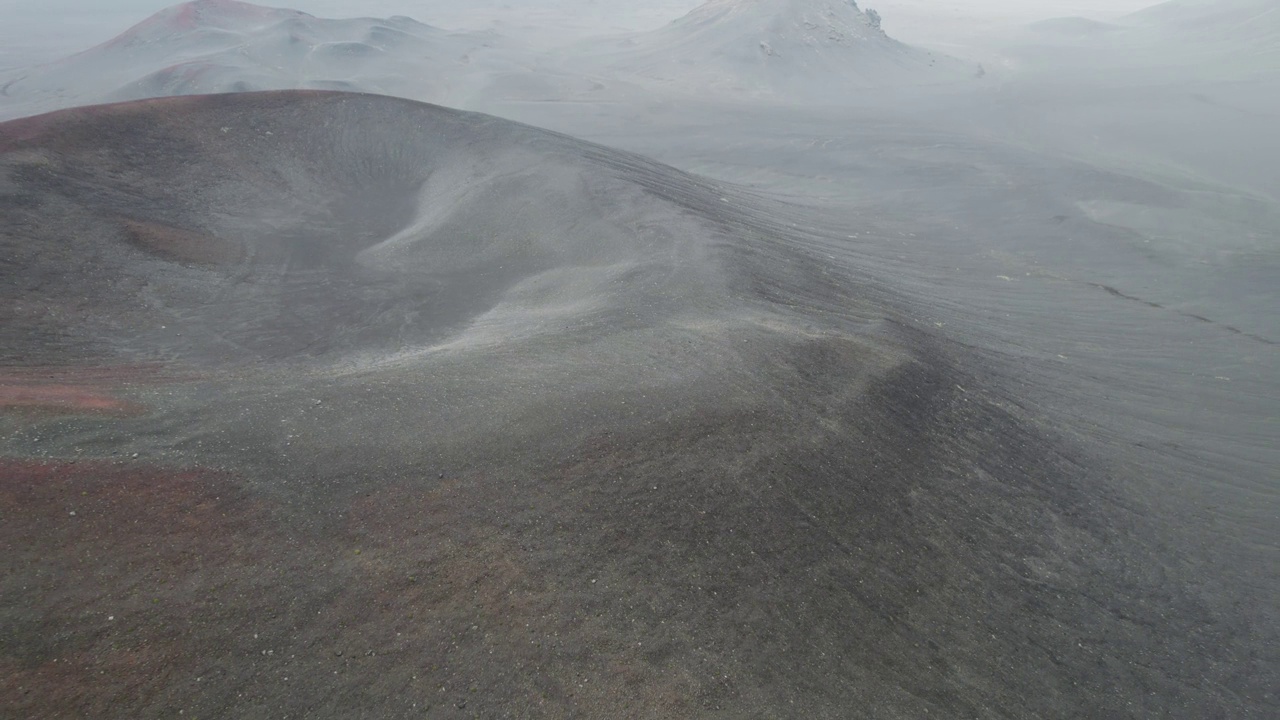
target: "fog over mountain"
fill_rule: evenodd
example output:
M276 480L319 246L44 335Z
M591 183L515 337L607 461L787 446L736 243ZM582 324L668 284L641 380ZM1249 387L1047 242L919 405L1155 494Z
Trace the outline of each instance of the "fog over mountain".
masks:
M778 100L841 104L862 88L946 84L975 80L985 72L980 66L894 41L880 27L880 17L844 0L713 0L658 30L571 45L549 58L490 32L451 33L407 18L327 20L296 11L270 9L230 0L198 0L166 9L98 47L51 64L0 74L0 117L11 117L86 103L185 94L295 88L358 90L464 106L497 98L554 100L603 91L606 98L641 82L652 92L692 95L710 93Z
M1052 19L1036 23L1033 27L1078 47L1082 55L1067 66L1088 62L1098 68L1110 67L1119 71L1135 67L1167 75L1166 81L1222 79L1247 80L1280 77L1280 9L1267 0L1171 0L1103 23L1081 17Z
M641 0L635 3L589 0L435 0L429 3L418 0L297 0L286 7L325 18L409 16L433 25L459 31L494 31L540 47L562 44L589 35L654 29L697 6L699 0ZM173 0L12 0L0 0L0 69L51 61L110 39L146 17L174 4Z
M439 0L299 0L296 9L207 0L165 7L161 0L0 0L0 101L0 717L617 718L1273 718L1280 704L1280 144L1274 3L1035 0L788 0Z
M1280 6L1266 0L1225 0L1220 2L1173 0L1134 14L1126 18L1140 30L1153 34L1152 41L1173 50L1175 46L1188 56L1184 62L1187 66L1197 62L1212 64L1222 62L1228 66L1223 69L1238 77L1263 76L1280 79Z
M5 103L0 114L30 113L87 103L173 95L291 88L350 89L445 102L467 97L471 83L482 82L487 72L510 65L512 55L503 51L512 44L490 33L451 33L407 18L328 20L291 10L271 9L231 0L198 0L166 9L98 47L51 64L11 74L0 89Z
M1267 0L1169 0L1131 14L1128 19L1137 24L1153 25L1209 39L1231 39L1273 36L1280 26L1280 8Z

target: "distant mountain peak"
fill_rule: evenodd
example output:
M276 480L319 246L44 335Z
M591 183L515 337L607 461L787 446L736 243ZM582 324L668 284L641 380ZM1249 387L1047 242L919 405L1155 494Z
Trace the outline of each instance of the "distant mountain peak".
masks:
M823 18L832 23L851 23L880 32L880 15L873 10L863 11L855 0L708 0L681 18L677 23L687 20L729 19L733 16L769 21L808 20Z
M194 0L163 9L129 29L108 44L113 45L128 45L164 36L208 30L243 31L293 18L312 18L309 14L295 10L271 8L233 0Z
M714 92L795 98L804 97L820 102L842 102L856 88L960 82L980 75L979 70L953 58L908 46L888 36L882 29L878 13L862 9L855 0L708 0L682 17L657 30L599 42L599 61L622 75L657 80L669 87L696 93Z
M878 14L869 14L860 9L855 0L709 0L668 26L673 31L686 34L695 39L706 33L713 33L722 39L736 36L745 41L756 37L767 44L780 41L786 44L799 43L810 46L851 44L861 40L885 40Z

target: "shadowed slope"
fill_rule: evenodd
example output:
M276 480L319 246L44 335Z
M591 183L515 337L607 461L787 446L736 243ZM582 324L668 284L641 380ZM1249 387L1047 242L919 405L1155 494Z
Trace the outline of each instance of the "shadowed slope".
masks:
M966 717L1235 715L1264 705L1274 688L1268 628L1207 601L1183 557L1094 457L1055 436L997 370L1001 361L922 331L890 278L865 278L856 256L820 254L801 211L631 156L504 121L381 97L296 92L167 99L70 111L0 125L0 300L5 367L0 387L0 715L416 717L432 712L557 717Z

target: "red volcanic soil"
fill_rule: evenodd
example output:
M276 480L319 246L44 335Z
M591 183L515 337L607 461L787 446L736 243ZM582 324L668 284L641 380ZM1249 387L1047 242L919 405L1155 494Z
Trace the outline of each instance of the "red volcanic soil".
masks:
M121 396L128 388L140 383L152 383L161 379L159 366L151 365L105 367L66 367L0 368L0 411L12 410L45 414L96 414L118 416L136 415L144 411L142 406Z
M465 477L430 484L404 482L311 508L318 521L251 490L233 475L198 469L97 461L59 463L0 458L0 717L220 717L241 716L246 706L274 716L359 717L362 707L391 707L393 716L418 717L426 708L467 716L487 709L550 706L601 716L618 702L646 710L627 716L687 717L697 683L656 656L671 639L604 612L603 599L625 591L586 567L565 577L558 552L516 529L537 519L496 513L474 493L485 478Z
M121 219L121 225L125 229L127 241L151 253L174 261L205 265L217 265L240 261L244 255L244 248L238 244L209 235L145 220Z
M97 392L92 389L73 385L48 384L38 385L16 385L5 383L0 385L0 408L32 408L61 413L90 413L129 414L136 411L136 407L115 397Z
M263 510L225 476L201 470L118 464L101 461L53 463L0 458L0 627L0 717L110 717L121 711L112 707L124 697L144 702L200 658L191 649L193 624L206 614L217 587L225 587L233 568L260 562L271 548L255 539Z

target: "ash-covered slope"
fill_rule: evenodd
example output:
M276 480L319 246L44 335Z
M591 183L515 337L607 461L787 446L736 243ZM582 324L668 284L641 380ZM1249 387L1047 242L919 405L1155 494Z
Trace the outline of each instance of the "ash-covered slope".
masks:
M953 58L905 45L887 36L881 28L877 13L861 10L853 0L711 0L663 28L594 44L582 52L620 74L659 80L673 89L695 92L711 91L837 103L860 88L947 83L973 78L979 69Z
M680 218L642 219L655 205L631 179L577 170L579 152L557 136L433 107L362 96L304 94L102 107L17 121L6 128L10 182L5 199L18 214L6 230L7 297L17 304L31 296L97 298L60 335L97 346L86 359L96 362L126 360L132 347L146 356L155 353L197 365L315 358L340 363L427 348L468 327L481 312L495 310L508 293L526 296L508 333L523 334L563 313L603 313L625 296L624 289L658 259L697 254L672 237ZM5 320L14 337L54 326L38 314ZM26 129L51 127L32 150L24 150ZM5 347L6 359L28 357L35 348L19 343ZM188 326L178 339L164 318L176 315ZM55 343L46 349L62 357L72 346Z
M486 70L508 67L502 38L490 33L451 33L405 17L330 20L293 10L270 8L229 0L196 0L160 11L109 42L55 63L14 72L0 80L0 117L9 118L84 104L174 95L276 89L333 89L380 93L441 102L467 94L473 83L483 83Z
M995 356L943 338L891 277L868 277L857 249L806 211L692 177L638 157L504 121L385 97L312 91L168 98L62 112L0 124L0 716L10 717L419 717L431 713L519 716L767 718L1249 716L1275 687L1266 627L1249 623L1248 603L1206 605L1196 565L1169 549L1164 519L1148 517L1094 455L1048 430Z

